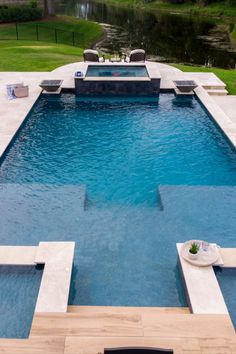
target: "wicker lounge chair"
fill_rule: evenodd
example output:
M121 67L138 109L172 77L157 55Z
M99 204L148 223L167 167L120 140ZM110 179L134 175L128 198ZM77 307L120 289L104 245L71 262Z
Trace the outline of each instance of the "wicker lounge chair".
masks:
M139 61L143 62L145 61L146 55L145 51L142 49L135 49L137 50L133 50L130 52L130 56L129 61L132 62L141 62Z
M105 348L104 350L104 354L172 354L174 353L172 349L162 349L150 347L119 347L117 348Z
M86 51L85 49L83 53L84 61L87 62L103 62L105 61L104 57L101 57L100 59L98 51L90 49L86 49Z

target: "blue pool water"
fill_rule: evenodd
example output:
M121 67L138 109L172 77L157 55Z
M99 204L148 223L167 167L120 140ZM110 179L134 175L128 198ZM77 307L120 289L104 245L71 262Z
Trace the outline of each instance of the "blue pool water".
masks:
M236 328L236 295L235 297L236 291L236 269L225 269L215 268L215 272L222 292L228 309L233 323L235 328Z
M103 65L89 65L86 73L86 77L148 77L148 73L145 65L139 66L132 66L126 65L128 66L122 65L123 66L116 65L118 66L111 65L113 66Z
M39 289L42 273L42 268L38 268L31 266L0 266L0 337L12 338L10 337L19 338L27 338L29 334L35 306Z
M236 221L235 205L236 191L236 154L196 99L176 99L173 94L161 94L159 98L86 98L80 99L72 94L62 94L61 97L42 97L35 106L26 123L1 165L0 178L0 222L2 229L0 240L2 244L37 244L41 240L75 240L76 247L69 304L143 306L185 306L186 302L178 269L176 248L175 243L191 238L206 239L224 246L236 247L235 233Z

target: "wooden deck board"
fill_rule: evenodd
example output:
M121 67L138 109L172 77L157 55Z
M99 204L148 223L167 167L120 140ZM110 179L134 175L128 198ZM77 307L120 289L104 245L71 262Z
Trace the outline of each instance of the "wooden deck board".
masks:
M177 315L161 315L157 316L155 320L154 319L150 320L146 319L143 322L144 336L158 336L169 337L171 333L172 337L193 337L197 338L214 337L229 337L235 334L231 321L228 315L205 315L201 314L199 315L193 314L181 315L175 314Z
M26 339L0 339L0 353L9 354L63 354L65 346L65 337L51 337L47 336L42 337L38 336L37 337Z
M116 313L129 314L140 313L149 315L163 313L172 313L172 314L176 313L180 314L181 313L183 314L190 313L190 311L188 307L123 307L105 306L107 307L101 306L68 306L67 312L71 312L78 313L88 315L88 314L103 313L112 314Z
M0 353L13 354L96 354L103 352L104 347L129 346L149 346L174 349L174 354L236 354L236 335L229 315L202 315L190 314L187 309L151 308L108 307L70 306L67 313L35 313L29 339L25 340L21 339L0 339Z
M82 354L103 353L104 348L118 347L137 346L144 346L164 348L175 349L175 354L179 353L181 354L182 348L182 344L180 340L176 338L150 338L123 337L121 338L117 337L98 337L100 338L92 337L75 337L71 336L66 338L65 349L65 354L70 354L75 353Z
M117 313L109 314L106 313L88 314L89 315L77 313L55 314L38 313L35 314L31 330L31 335L61 335L66 336L70 335L85 336L93 335L91 336L143 336L143 330L141 320L141 316L138 314L131 314L126 315Z

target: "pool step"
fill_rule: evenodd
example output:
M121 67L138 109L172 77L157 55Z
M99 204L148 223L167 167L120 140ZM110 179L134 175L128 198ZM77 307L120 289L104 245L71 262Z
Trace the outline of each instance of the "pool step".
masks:
M228 92L225 88L222 88L218 89L207 89L207 93L212 96L225 96L229 93Z
M206 90L218 90L225 89L226 87L226 85L224 84L220 85L202 85L202 87Z
M68 306L67 312L71 313L88 314L92 315L93 314L109 314L107 315L118 314L137 313L137 309L143 313L148 314L161 314L165 313L170 314L189 314L190 312L189 308L187 307L132 307L124 307L102 306L76 306L72 305L74 306Z

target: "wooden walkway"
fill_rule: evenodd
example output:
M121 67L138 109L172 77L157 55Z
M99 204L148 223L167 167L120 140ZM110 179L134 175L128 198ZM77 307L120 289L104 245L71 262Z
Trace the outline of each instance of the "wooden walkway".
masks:
M103 352L104 347L127 346L150 346L168 348L173 348L175 354L236 354L236 338L234 329L228 315L200 315L190 314L188 308L148 308L102 307L70 306L67 313L37 313L34 317L29 339L0 339L0 353L15 354L92 354Z

